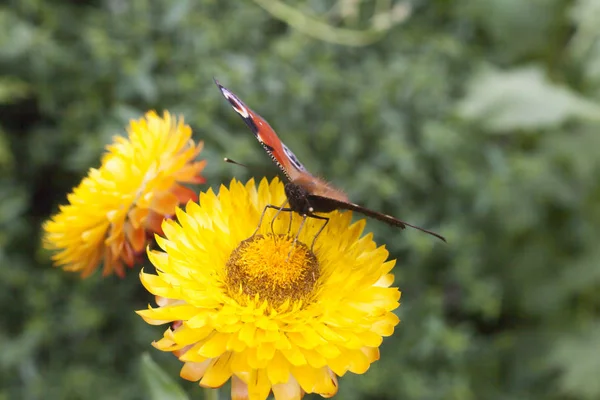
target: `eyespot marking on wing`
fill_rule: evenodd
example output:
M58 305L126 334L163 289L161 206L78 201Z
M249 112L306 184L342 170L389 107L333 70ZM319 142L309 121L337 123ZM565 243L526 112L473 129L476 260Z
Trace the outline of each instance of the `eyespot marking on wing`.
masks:
M286 156L287 156L291 163L297 170L305 172L307 170L306 169L298 159L295 155L285 144L281 143L282 145L283 150Z
M246 108L240 100L232 93L227 89L221 86L221 90L223 94L230 103L236 112L246 119L249 118L250 114Z

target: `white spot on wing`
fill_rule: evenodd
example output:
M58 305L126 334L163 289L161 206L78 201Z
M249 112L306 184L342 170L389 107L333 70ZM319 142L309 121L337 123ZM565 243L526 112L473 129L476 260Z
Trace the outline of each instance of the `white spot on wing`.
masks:
M291 150L284 144L282 142L282 147L284 151L284 152L295 168L300 171L306 171L306 169Z
M235 111L239 113L242 117L247 118L249 117L249 113L245 106L242 103L235 95L225 88L221 89L224 95L231 104Z

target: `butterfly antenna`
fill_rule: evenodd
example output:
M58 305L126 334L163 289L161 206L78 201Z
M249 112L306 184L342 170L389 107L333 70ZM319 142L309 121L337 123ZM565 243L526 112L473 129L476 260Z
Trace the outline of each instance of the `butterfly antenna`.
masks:
M246 165L238 162L229 158L225 157L224 160L225 162L233 164L244 167L249 169L250 168Z

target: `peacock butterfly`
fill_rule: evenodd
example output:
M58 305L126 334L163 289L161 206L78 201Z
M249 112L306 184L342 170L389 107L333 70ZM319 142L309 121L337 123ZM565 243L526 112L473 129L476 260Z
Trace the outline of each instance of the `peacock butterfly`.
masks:
M279 138L273 129L263 118L248 107L233 93L222 85L215 78L215 83L236 112L238 113L271 158L278 165L289 181L284 187L289 207L269 205L266 207L284 211L292 211L300 214L304 217L310 217L327 221L329 219L314 213L326 213L336 210L350 210L386 223L390 225L404 229L408 226L436 237L446 242L444 237L432 231L407 223L392 216L377 212L350 202L347 196L341 191L333 187L327 182L312 175L307 170L294 154Z

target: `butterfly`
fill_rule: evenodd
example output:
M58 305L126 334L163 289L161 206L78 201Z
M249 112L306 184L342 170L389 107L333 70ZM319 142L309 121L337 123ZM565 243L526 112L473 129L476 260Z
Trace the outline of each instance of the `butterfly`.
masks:
M392 216L377 212L351 202L344 193L323 180L312 175L304 166L289 148L283 143L270 125L259 115L248 107L233 93L222 85L215 78L215 83L236 112L238 113L267 153L281 170L289 181L285 184L284 189L289 207L270 205L266 206L280 211L290 211L295 212L303 216L326 220L325 224L317 234L317 237L329 219L314 213L327 213L336 210L350 210L399 228L404 229L408 226L436 237L446 242L444 237L432 231L407 223Z

